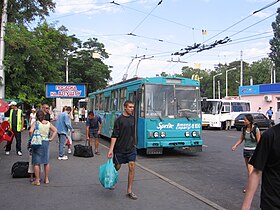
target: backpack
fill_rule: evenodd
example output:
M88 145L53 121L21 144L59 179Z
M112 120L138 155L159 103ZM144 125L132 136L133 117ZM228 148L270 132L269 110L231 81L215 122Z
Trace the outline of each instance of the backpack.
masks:
M256 139L256 134L257 130L256 132L257 125L255 124L253 124L253 127L250 133L250 135L251 139L257 140ZM246 128L246 127L245 125L242 129L243 136L245 136Z

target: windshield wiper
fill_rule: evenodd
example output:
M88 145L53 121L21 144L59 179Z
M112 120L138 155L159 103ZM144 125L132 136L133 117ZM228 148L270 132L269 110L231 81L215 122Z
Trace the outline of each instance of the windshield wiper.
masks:
M151 109L156 115L160 120L161 122L162 120L162 119L158 113L153 109Z

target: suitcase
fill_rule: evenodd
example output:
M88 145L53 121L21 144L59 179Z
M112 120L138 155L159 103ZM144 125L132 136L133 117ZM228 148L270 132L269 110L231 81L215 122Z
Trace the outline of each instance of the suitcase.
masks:
M28 172L29 162L17 161L19 162L14 163L12 167L11 172L13 178L29 178L30 176L30 174Z
M79 157L84 157L86 158L95 156L93 154L92 146L90 146L78 144L79 145L75 145L74 148L74 154L72 155ZM87 140L86 143L87 145Z

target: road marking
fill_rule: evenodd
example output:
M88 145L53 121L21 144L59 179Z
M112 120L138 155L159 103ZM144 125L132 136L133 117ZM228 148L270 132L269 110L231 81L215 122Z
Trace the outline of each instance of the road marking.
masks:
M136 161L136 165L146 171L152 174L166 182L171 185L177 188L190 195L206 204L211 207L218 210L226 210L226 209L213 202L206 198L185 187L179 184L164 176L148 168L137 162ZM110 148L101 143L98 143L102 146L108 149Z

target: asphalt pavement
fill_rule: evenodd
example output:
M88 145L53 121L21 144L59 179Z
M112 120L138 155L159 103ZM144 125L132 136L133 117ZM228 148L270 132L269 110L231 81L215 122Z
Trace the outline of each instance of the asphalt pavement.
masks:
M65 161L57 159L58 155L58 139L51 143L50 148L50 184L41 183L41 186L35 186L31 185L28 178L12 178L11 173L11 166L17 161L28 161L28 152L26 147L29 133L25 130L22 134L22 148L23 156L16 155L15 148L15 139L12 145L11 155L7 156L4 151L5 142L0 143L0 187L1 191L0 202L0 209L7 210L29 209L30 210L50 210L54 209L59 210L90 209L99 210L110 209L123 210L127 209L168 210L177 210L223 209L191 191L158 174L153 171L138 164L136 168L136 173L133 188L133 192L138 196L138 200L131 200L126 196L127 178L128 168L124 164L119 172L119 181L116 186L115 190L108 190L103 188L98 179L99 171L99 166L106 162L108 149L105 145L100 145L100 151L101 155L90 158L86 158L76 157L72 154L68 155L69 159ZM73 126L81 129L82 135L82 140L73 142L74 145L79 144L84 144L85 123L78 123Z

